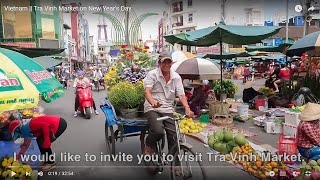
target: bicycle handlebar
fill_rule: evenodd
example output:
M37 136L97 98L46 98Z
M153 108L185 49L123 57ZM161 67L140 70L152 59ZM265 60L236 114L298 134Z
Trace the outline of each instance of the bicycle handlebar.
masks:
M174 118L167 116L162 117L158 118L157 117L157 121L161 121L169 119L172 120L177 121L186 117L185 115L179 118Z

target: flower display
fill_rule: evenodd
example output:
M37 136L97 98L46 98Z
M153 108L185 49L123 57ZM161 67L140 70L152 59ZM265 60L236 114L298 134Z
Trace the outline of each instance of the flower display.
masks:
M132 83L136 83L145 78L146 75L148 70L149 69L153 67L153 62L151 57L148 53L149 46L145 46L141 45L142 41L141 39L140 43L131 47L129 45L125 44L121 45L121 49L120 50L121 54L119 58L114 65L105 76L106 88L108 89L122 81L127 81Z
M128 81L132 83L136 83L141 80L144 79L147 73L145 69L143 68L140 69L140 70L133 68L125 68L123 74L122 73L121 79L125 79L123 80Z

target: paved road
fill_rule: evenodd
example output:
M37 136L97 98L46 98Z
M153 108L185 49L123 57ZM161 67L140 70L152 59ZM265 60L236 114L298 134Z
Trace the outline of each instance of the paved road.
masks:
M57 168L53 171L60 172L60 176L50 176L46 173L41 179L91 179L152 179L156 180L165 179L169 179L169 171L167 168L163 174L152 177L143 169L143 165L138 163L137 154L140 154L140 142L138 137L127 138L123 143L118 142L116 148L117 152L133 155L133 161L129 162L119 161L114 162L106 161L100 161L100 154L107 154L104 140L104 131L105 117L100 109L100 115L94 115L89 121L80 116L76 118L73 117L74 98L73 89L68 89L65 96L50 104L41 103L45 109L45 113L49 115L59 115L68 121L68 127L64 134L53 144L53 150L56 154L57 162ZM228 162L213 161L209 162L207 153L209 152L202 144L192 139L187 140L193 145L195 152L203 153L203 163L205 166L208 177L218 179L256 179L247 173L237 168L231 166ZM237 126L240 126L245 129L248 129L259 134L252 140L258 144L268 143L275 146L277 136L266 135L261 128L254 127L253 122L242 123L240 124L236 122ZM73 155L77 154L81 156L80 162L73 158L73 161L60 161L60 153L69 153ZM99 107L99 100L107 96L104 91L94 92L94 100ZM86 161L85 156L86 153L97 157L97 161ZM62 176L62 172L68 172L73 173L73 176Z

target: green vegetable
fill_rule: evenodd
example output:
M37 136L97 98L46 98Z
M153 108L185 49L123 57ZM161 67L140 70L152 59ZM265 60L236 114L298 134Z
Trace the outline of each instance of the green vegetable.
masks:
M222 148L222 143L220 142L216 142L213 147L213 149L219 152L221 152L223 147Z
M233 134L231 129L227 128L225 128L224 131L224 140L225 142L229 142L229 141L233 140Z
M241 146L246 144L247 141L244 135L240 133L234 138L234 139L237 144Z
M316 161L314 160L310 160L308 164L308 165L313 166L317 166L318 165Z

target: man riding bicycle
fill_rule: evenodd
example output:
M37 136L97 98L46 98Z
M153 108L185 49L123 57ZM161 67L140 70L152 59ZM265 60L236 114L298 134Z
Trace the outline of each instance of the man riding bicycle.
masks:
M176 96L178 96L181 102L185 109L185 113L190 117L193 117L194 113L191 111L186 98L182 82L180 75L175 72L170 70L173 63L173 60L167 52L164 52L160 54L158 61L158 68L153 70L148 73L144 80L145 97L146 99L144 105L144 112L149 124L149 134L147 138L145 147L144 152L147 155L152 155L153 151L153 147L155 147L157 142L162 138L164 134L164 130L163 125L168 128L175 130L175 124L169 120L161 121L157 121L157 118L167 116L173 117L174 108L173 104ZM167 130L167 138L169 151L173 147L176 140L174 139L175 133Z

